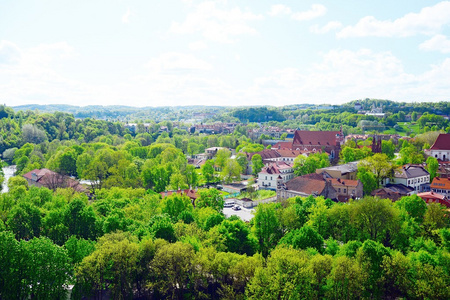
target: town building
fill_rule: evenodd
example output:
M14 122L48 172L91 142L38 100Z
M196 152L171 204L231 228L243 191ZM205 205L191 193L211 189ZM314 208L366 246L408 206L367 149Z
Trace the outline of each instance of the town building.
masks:
M68 176L63 175L45 168L41 169L35 169L23 175L23 176L27 181L29 186L44 187L54 190L58 188L72 188L78 192L88 192L86 188L81 185L78 181Z
M328 178L327 180L331 182L332 187L336 190L338 197L339 202L346 202L351 199L363 198L363 184L358 180L337 179L335 178Z
M334 178L344 180L356 180L357 170L357 163L359 162L350 162L350 163L339 165L322 168L316 170L316 174L320 174L324 172L328 173L332 178Z
M405 185L414 189L414 193L423 192L426 186L430 181L430 175L428 171L424 167L420 165L405 165L400 168L394 170L393 182L396 183Z
M408 187L402 184L389 184L384 187L379 189L374 190L370 195L375 196L384 199L389 199L393 201L398 201L401 197L413 195L414 189L410 187Z
M341 131L308 131L296 130L294 134L294 138L292 142L280 142L274 145L271 149L283 149L305 151L309 151L314 153L320 151L328 153L330 160L334 160L339 158L339 154L340 148L344 141L344 137Z
M431 190L432 191L436 193L442 194L448 198L450 198L450 179L448 178L441 178L438 177L434 178L430 186Z
M306 197L310 195L317 196L321 196L337 201L338 195L336 191L333 187L331 181L327 180L327 174L306 174L308 175L299 176L292 179L285 183L280 182L277 186L277 199L280 200L298 196L302 197Z
M294 173L293 164L282 161L276 161L270 163L264 167L258 174L258 187L261 189L267 189L276 190L278 181L279 182L285 183L293 178L294 178Z
M424 200L427 204L432 203L438 203L447 207L448 208L450 208L450 200L445 196L441 194L433 192L426 192L417 194L417 195Z
M425 150L425 154L429 156L435 157L437 159L441 161L450 161L450 134L448 133L446 134L440 134L433 145L431 146L429 150Z

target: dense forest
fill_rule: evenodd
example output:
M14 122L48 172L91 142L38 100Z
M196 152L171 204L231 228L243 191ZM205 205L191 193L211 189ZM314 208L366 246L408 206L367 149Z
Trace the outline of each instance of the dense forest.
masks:
M322 197L297 197L279 202L257 205L252 220L247 223L235 216L227 217L223 214L224 193L208 185L219 181L225 183L237 180L248 163L245 153L261 152L260 138L251 138L252 130L261 128L254 121L283 128L306 127L313 130L343 129L347 133L376 132L375 127L403 133L405 139L382 141L382 154L375 154L361 142L348 142L342 147L341 162L362 160L360 177L366 188L375 189L382 175L370 170L373 166L383 165L391 169L396 165L425 162L423 149L429 147L440 132L450 132L450 123L443 115L450 113L448 103L401 104L389 101L359 100L367 110L375 103L383 106L386 116L382 119L356 113L353 103L325 110L308 107L262 108L228 108L217 111L202 122L243 120L228 134L192 133L174 119L151 119L144 113L141 118L129 119L138 123L136 131L131 131L118 119L100 120L88 113L81 118L67 112L15 111L8 107L0 107L0 149L4 163L17 165L17 175L7 182L9 191L0 195L0 299L63 299L70 286L72 299L109 297L115 299L364 299L450 299L450 222L447 209L436 203L428 205L415 194L394 202L369 196L346 203L337 203ZM22 174L45 167L64 175L91 182L88 193L77 192L69 187L55 185L51 188L29 186ZM307 174L328 162L319 154L296 162L296 175ZM225 147L197 170L187 159L209 147ZM198 187L196 200L179 194L163 197L160 192ZM403 122L412 122L408 132L393 128ZM261 157L254 155L253 166L259 165ZM201 108L201 113L208 115L208 108ZM266 117L269 110L273 115L272 121ZM167 108L166 112L169 116L174 109ZM148 117L150 125L143 126Z

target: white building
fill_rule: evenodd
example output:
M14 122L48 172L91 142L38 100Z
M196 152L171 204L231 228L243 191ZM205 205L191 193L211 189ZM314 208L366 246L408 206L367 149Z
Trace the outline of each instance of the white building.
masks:
M414 193L423 192L423 185L430 183L430 175L428 171L424 167L415 165L406 165L402 167L395 170L394 175L394 180L393 180L395 184L402 184L406 186L414 189Z
M294 176L293 164L281 161L277 161L272 163L267 164L258 174L258 185L260 189L269 189L276 190L278 180L281 179L282 183L285 183L295 177Z
M425 153L429 156L435 157L437 159L443 161L450 161L450 134L440 134L433 145L429 148L431 149L425 151Z

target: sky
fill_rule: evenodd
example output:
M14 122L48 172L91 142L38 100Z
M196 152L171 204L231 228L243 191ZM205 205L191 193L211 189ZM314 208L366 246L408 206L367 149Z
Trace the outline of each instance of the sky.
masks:
M109 105L146 106L209 105L231 106L308 104L340 104L359 99L371 98L410 102L433 101L450 101L450 1L415 0L343 1L287 1L245 0L228 1L164 0L91 0L87 1L49 0L0 0L0 103L10 106L29 104Z

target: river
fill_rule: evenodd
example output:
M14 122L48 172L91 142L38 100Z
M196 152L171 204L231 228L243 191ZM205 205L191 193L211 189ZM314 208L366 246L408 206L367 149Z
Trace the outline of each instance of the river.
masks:
M2 185L2 189L1 192L3 193L8 192L8 190L7 183L10 177L14 176L16 171L16 166L14 165L10 165L12 166L7 166L2 168L4 175L4 181Z

